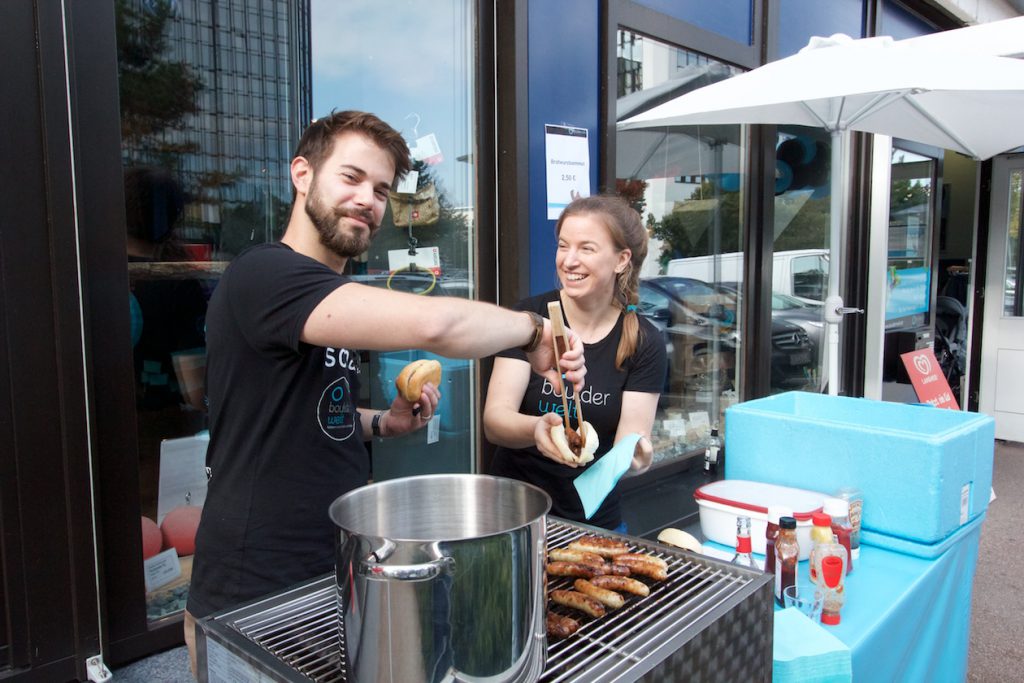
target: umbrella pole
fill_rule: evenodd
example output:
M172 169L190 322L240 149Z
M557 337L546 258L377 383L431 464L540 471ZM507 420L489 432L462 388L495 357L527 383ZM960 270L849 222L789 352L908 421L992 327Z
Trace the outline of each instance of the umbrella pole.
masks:
M824 314L827 332L828 390L829 395L835 396L839 394L840 375L839 370L840 366L839 347L840 341L839 328L842 317L843 300L839 292L842 232L847 182L847 167L845 163L845 144L848 139L848 130L832 130L831 135L831 180L830 215L828 295L825 302Z

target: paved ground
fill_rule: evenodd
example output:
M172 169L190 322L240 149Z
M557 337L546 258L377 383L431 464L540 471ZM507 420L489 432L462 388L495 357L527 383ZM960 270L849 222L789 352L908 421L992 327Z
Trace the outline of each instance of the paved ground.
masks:
M979 556L974 585L968 672L968 683L990 683L1022 680L1021 663L1024 659L1024 584L1024 495L1024 444L1003 442L996 445L994 469L994 483L997 499L991 503L982 530ZM191 681L186 650L181 647L157 654L113 671L116 683L143 683Z
M1024 657L1024 538L1024 443L997 443L993 479L997 499L990 504L982 530L978 563L974 583L968 674L968 682L976 683L1024 680L1021 665Z

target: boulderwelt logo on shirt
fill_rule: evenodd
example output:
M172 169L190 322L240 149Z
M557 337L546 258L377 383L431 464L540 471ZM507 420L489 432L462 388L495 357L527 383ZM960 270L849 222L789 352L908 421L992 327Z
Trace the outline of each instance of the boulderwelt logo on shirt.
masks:
M545 377L542 384L541 397L538 401L537 408L540 415L551 412L561 415L565 412L561 400L562 393L556 389ZM593 405L604 405L610 400L610 393L595 392L592 386L587 385L577 398L576 394L567 395L570 418L577 418L577 401Z
M322 393L317 405L317 418L321 431L332 440L343 441L351 437L355 430L355 421L358 416L355 398L352 394L351 386L347 376L343 375L328 384ZM339 367L356 373L360 372L358 355L347 349L325 348L324 353L324 366L329 369Z

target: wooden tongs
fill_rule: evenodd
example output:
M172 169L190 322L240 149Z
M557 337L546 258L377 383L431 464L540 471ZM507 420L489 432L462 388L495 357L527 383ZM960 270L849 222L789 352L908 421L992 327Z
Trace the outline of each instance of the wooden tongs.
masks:
M576 395L575 400L577 411L577 425L579 432L571 428L567 397L567 385L563 378L561 395L563 406L563 414L565 425L565 432L567 443L574 454L580 455L584 444L584 438L581 434L583 427L582 403ZM562 355L569 347L561 305L559 301L548 302L548 313L552 331L556 368Z

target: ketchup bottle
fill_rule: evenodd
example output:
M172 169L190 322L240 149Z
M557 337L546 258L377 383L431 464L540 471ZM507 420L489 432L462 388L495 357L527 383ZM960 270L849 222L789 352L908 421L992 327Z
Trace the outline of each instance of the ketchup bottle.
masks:
M794 517L788 516L782 516L779 521L780 530L775 544L776 562L774 582L776 603L784 606L783 592L786 587L794 584L796 580L797 565L800 551L796 535L796 521Z
M774 574L776 565L775 545L779 530L779 519L783 516L791 516L791 510L783 506L774 505L770 505L767 509L766 541L765 554L765 573Z

